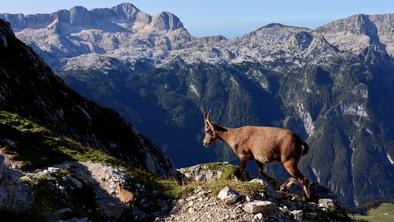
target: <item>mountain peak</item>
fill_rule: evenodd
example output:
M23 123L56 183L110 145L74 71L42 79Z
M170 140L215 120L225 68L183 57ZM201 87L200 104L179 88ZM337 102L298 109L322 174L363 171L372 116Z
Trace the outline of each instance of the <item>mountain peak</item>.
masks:
M152 22L154 27L158 30L173 30L184 27L182 22L181 22L179 18L172 13L167 11L163 11L165 12L162 12L156 16L154 16Z
M310 30L309 28L303 27L298 26L286 25L279 23L270 23L260 28L261 29L272 29L277 30L284 29L301 30Z
M369 32L373 29L374 24L370 21L369 15L361 14L357 14L348 17L331 22L327 24L316 29L316 31L323 32L327 31L342 32L351 32L357 34L365 34Z
M130 3L122 3L112 8L112 9L118 17L119 16L124 16L128 19L132 19L135 18L136 14L140 12L140 10L132 4Z
M285 27L287 26L280 23L270 23L262 27L269 28L278 28Z
M87 12L88 11L85 7L81 6L76 6L72 7L69 11L72 12Z
M127 2L126 2L119 4L113 7L116 8L130 9L134 9L139 10L136 6L131 3Z
M75 6L69 10L69 20L70 24L79 24L77 25L84 24L89 24L93 22L94 20L90 11L87 9L81 6Z

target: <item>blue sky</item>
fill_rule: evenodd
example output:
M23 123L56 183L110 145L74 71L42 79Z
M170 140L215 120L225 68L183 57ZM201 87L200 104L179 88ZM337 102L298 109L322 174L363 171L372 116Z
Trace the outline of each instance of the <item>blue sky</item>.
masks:
M157 14L162 11L169 11L175 14L179 17L191 34L198 36L216 35L220 34L228 37L232 37L252 31L268 23L277 22L292 25L302 26L314 28L333 20L360 13L371 14L394 13L394 0L280 0L169 0L5 0L1 2L0 13L22 13L26 14L39 13L47 13L62 9L68 9L73 6L80 5L89 9L100 7L110 7L123 2L131 2L138 8L143 11L153 15Z

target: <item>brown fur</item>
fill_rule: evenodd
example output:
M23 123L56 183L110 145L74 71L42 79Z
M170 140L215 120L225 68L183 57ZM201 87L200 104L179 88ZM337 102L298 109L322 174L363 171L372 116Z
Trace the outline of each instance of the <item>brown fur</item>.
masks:
M135 200L134 193L131 192L127 190L122 188L118 185L116 189L116 191L121 202L123 204L127 206L131 206L133 205Z
M282 191L286 189L297 180L302 185L306 198L310 198L309 183L308 179L299 171L297 165L302 155L306 154L309 148L307 144L303 141L295 134L289 130L280 128L255 126L244 126L237 128L231 128L225 127L212 123L210 119L210 113L206 113L204 117L204 123L205 137L203 143L204 147L212 143L217 139L220 139L229 145L240 160L240 165L239 170L242 179L245 179L245 169L248 162L252 160L256 160L261 175L265 176L263 169L265 163L279 162L286 170L290 176L288 180L280 187Z

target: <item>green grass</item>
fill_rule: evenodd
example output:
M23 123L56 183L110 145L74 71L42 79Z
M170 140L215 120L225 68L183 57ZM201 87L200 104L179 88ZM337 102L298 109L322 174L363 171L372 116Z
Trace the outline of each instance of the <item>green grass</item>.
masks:
M257 193L261 193L265 191L264 187L260 184L256 183L245 182L236 180L231 180L219 179L213 182L205 183L192 182L185 185L180 185L177 181L173 180L159 180L158 182L162 188L164 193L168 198L173 199L178 199L181 197L186 195L194 190L198 187L200 187L207 191L211 191L211 194L215 196L226 186L228 186L233 190L242 196L246 196L253 195Z
M336 220L341 221L348 221L349 219L349 217L347 213L344 209L333 206L335 207L328 207L328 211L327 212L332 218L336 218Z
M54 134L47 129L38 125L31 121L14 114L2 111L0 111L0 125L1 147L5 146L5 152L12 155L14 160L22 162L21 169L24 170L35 170L34 169L60 163L66 161L86 161L99 162L108 165L119 165L120 161L98 150L87 147L80 143L72 139ZM14 147L7 144L4 138L14 141L17 145Z
M8 125L9 126L19 131L26 130L33 132L49 132L46 129L30 121L20 117L19 115L11 113L4 111L0 111L0 124Z
M241 181L237 180L230 180L220 179L210 183L203 184L202 187L213 192L214 195L217 195L220 191L222 189L226 186L228 186L233 190L239 194L243 196L247 196L252 195L256 193L261 193L265 191L264 186L258 183L254 183Z
M216 196L225 186L229 186L233 190L239 194L243 196L255 195L256 193L260 193L265 191L264 187L260 184L256 183L245 182L236 180L228 180L220 179L212 182L206 183L191 182L191 183L184 185L180 185L177 181L169 179L162 179L157 181L165 197L171 199L178 199L185 196L199 187L207 191L211 191L211 195Z
M194 189L199 186L204 189L212 191L212 195L217 195L225 186L229 186L232 189L239 194L244 196L251 195L255 194L257 192L259 193L264 192L264 187L260 184L240 181L235 179L235 174L238 167L234 165L227 164L223 164L223 162L214 162L210 163L206 163L201 165L202 171L206 171L210 170L217 171L221 171L222 175L217 180L210 182L203 183L193 182L183 186L169 186L169 193L175 197L179 197L186 194L190 191ZM183 168L182 172L186 173L190 172L191 168Z
M374 222L390 222L394 221L394 204L392 203L382 203L376 208L374 208L370 209L366 215L355 214L351 216L353 219L358 220L364 220Z

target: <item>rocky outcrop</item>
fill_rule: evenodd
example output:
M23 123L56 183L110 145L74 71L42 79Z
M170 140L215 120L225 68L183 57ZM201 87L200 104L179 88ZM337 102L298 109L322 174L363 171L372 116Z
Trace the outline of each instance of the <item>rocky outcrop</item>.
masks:
M3 213L8 212L30 215L30 218L51 218L55 220L72 221L113 220L121 218L126 218L138 220L146 220L155 216L167 214L171 201L167 202L158 198L149 201L145 196L152 196L151 187L142 181L136 181L133 174L124 170L100 163L87 161L89 162L68 162L40 169L36 169L35 172L26 172L10 168L6 165L2 165L3 171L3 175L0 181L0 209ZM123 202L124 198L121 193L115 191L118 186L131 190L137 194L138 198L133 198L133 203L136 202L137 207ZM159 191L155 191L157 195ZM157 206L158 203L162 204Z
M228 179L218 178L209 182L202 182L195 188L186 194L176 202L167 216L156 218L156 221L199 221L203 222L222 221L255 221L253 222L265 221L350 221L345 212L338 203L328 198L319 198L314 202L306 202L302 201L300 196L292 193L274 191L267 183L258 179L247 182L242 182L235 179ZM198 167L212 168L214 165L219 166L226 163L216 163L214 164L202 164L188 168L183 168L182 171L189 169L188 173L193 174L194 169L199 174L204 174ZM322 192L314 188L315 195L324 196ZM248 195L236 193L233 189L241 189L240 192L247 192ZM222 186L224 187L218 191L213 191ZM252 184L258 184L258 186L249 186ZM218 196L215 192L219 192Z
M22 175L22 173L10 168L4 164L4 160L5 160L4 156L0 154L0 210L9 210L15 212L21 212L30 210L32 206L34 198L33 193L30 187L24 184L20 183L19 179Z
M177 170L181 173L182 173L186 180L187 179L190 183L190 181L197 182L211 182L219 179L224 176L227 176L224 174L229 174L235 170L234 166L226 162L216 162L218 163L206 164L198 164L194 166L185 168L181 168Z

